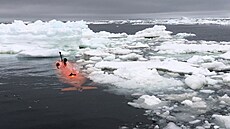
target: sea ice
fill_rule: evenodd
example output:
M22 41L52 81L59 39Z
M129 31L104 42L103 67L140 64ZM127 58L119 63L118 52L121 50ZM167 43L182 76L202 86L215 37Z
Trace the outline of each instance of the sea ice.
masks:
M195 90L197 89L201 89L206 83L206 80L204 75L197 74L199 75L194 75L188 76L185 80L185 84L191 88Z
M230 129L230 116L218 115L214 115L216 114L212 115L213 119L214 117L216 121L219 126L227 129Z
M156 25L152 28L148 28L138 32L133 36L136 38L171 38L171 33L173 32L167 31L166 32L166 27L162 25Z
M224 96L220 97L219 98L220 101L224 101L226 104L230 105L230 98L226 93Z
M169 122L166 127L162 128L165 129L182 129L182 128L178 126L174 123L173 122Z
M147 95L143 95L136 100L133 101L135 102L128 102L128 104L134 107L139 108L149 109L153 109L154 107L155 106L161 103L161 100L153 95L151 96Z
M230 58L230 51L227 51L227 52L219 56L222 58L227 59L229 60Z
M85 22L83 21L71 22L67 22L65 23L60 21L52 20L48 22L43 22L39 20L35 22L26 24L22 21L14 21L13 23L9 24L0 24L0 37L1 43L0 52L3 53L9 53L10 50L13 54L14 53L22 52L21 55L40 57L42 57L46 54L39 54L39 50L41 50L40 53L42 53L48 50L49 49L57 49L68 52L73 50L74 49L76 51L78 47L78 43L81 43L80 39L83 31L89 29ZM50 55L46 55L45 57L52 57L54 56L52 52L51 51ZM37 51L31 51L31 48L35 50ZM45 53L49 54L49 52ZM24 47L19 47L22 46ZM58 57L58 52L57 55Z
M203 63L212 62L215 60L213 57L209 56L204 56L194 55L193 57L188 59L187 62L195 64L199 64Z
M174 36L182 38L188 37L192 37L197 35L190 33L178 33Z
M140 55L133 53L129 53L131 54L123 55L124 56L119 56L119 58L125 61L128 60L133 61L137 61L140 57L141 59L142 55Z
M226 45L214 44L209 44L209 42L204 42L200 44L189 43L185 44L184 40L183 42L179 43L166 42L161 44L161 45L156 47L155 51L159 50L159 53L166 53L170 54L183 53L198 53L212 52L212 53L220 51L225 52L226 52L230 49L230 45ZM187 42L189 42L188 40Z
M230 83L230 73L227 73L222 76L223 82L228 83Z
M207 108L207 105L205 101L199 100L194 100L196 101L192 100L193 101L189 100L185 100L180 103L188 106L192 108L198 108L202 109Z

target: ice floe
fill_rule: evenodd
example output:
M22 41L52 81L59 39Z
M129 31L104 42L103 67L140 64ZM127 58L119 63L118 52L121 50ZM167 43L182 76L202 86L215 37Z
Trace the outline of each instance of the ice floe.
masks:
M14 21L13 23L9 24L0 24L0 38L1 42L0 53L9 53L10 50L13 53L21 53L20 56L26 55L27 56L41 56L45 57L45 54L38 55L40 49L40 53L44 52L48 49L56 49L68 52L69 51L75 51L78 49L78 45L82 36L82 32L88 29L89 29L84 21L72 22L67 22L65 23L60 21L52 20L48 22L37 21L33 23L29 23L27 24L22 21ZM49 57L55 54L51 52L50 55L46 55ZM36 50L34 53L30 50Z
M185 100L181 102L181 103L193 108L206 108L207 106L206 102L204 101L202 101L202 99L197 97L193 97L192 100Z
M215 114L211 117L215 118L215 119L219 126L227 129L230 129L230 116L219 115L215 115Z
M188 76L185 80L185 84L191 88L194 89L199 89L203 87L206 83L206 80L204 75L201 75L197 74L199 75L194 75Z
M174 123L173 122L169 122L166 127L162 128L165 129L182 129L182 128L178 126Z
M153 95L151 96L147 95L143 95L136 100L133 101L135 102L128 102L129 105L133 106L138 108L151 109L155 106L160 104L161 102L161 100Z

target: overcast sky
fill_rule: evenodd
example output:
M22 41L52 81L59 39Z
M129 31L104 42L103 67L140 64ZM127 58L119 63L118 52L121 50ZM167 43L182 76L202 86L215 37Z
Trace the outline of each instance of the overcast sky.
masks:
M92 19L127 19L150 18L165 18L186 16L205 17L230 17L230 0L0 0L0 19L35 19L61 19L77 19L75 20L83 19L87 20Z

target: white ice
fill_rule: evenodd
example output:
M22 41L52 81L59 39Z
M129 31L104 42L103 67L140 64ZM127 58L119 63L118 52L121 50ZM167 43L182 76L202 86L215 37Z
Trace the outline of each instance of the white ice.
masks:
M47 57L56 56L55 53L51 52L47 49L57 49L58 51L62 50L67 52L72 51L76 51L81 41L80 40L82 36L83 31L90 30L84 21L71 22L67 22L65 23L60 21L52 20L48 22L43 22L39 20L35 22L26 24L22 21L14 21L13 23L9 24L0 24L0 38L1 42L0 53L19 53L21 57L22 55L31 56ZM45 52L45 51L49 51L49 52Z
M188 76L185 80L185 84L191 88L194 89L200 89L206 84L206 80L204 75L203 75L197 74L199 75L194 75Z
M166 127L162 128L165 129L182 129L182 128L178 126L174 123L173 122L169 122Z
M226 129L230 129L230 116L221 115L217 115L215 114L211 117L215 118L216 121L219 126L225 128Z
M132 101L134 102L128 102L128 104L137 108L152 109L158 105L162 102L160 99L153 95L152 96L146 95L142 95L142 96L138 98L139 99Z
M230 25L230 19L228 18L194 18L183 17L179 18L160 19L146 20L106 20L100 21L88 22L91 24L110 24L114 23L119 24L129 23L135 25L146 25L161 24L178 25L192 25L203 24L210 25L208 24L221 25Z

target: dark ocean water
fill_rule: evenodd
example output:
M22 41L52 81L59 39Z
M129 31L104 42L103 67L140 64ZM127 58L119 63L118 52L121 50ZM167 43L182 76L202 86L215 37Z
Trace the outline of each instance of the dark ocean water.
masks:
M28 59L22 58L18 58L13 55L0 55L0 115L0 129L112 129L116 129L122 126L126 126L132 128L138 126L143 128L153 123L144 116L144 110L134 108L127 105L127 102L132 100L129 96L117 95L103 91L100 85L98 90L85 91L81 92L61 92L59 88L68 87L68 85L60 82L56 75L53 65L58 58L45 58L47 59L37 58ZM206 25L168 25L167 30L177 33L183 32L194 33L198 36L187 38L190 40L201 40L230 41L230 26ZM117 33L125 32L128 34L133 34L138 31L152 26L150 25L136 25L124 24L120 25L112 24L106 25L89 25L90 28L96 32L101 31L107 31Z

